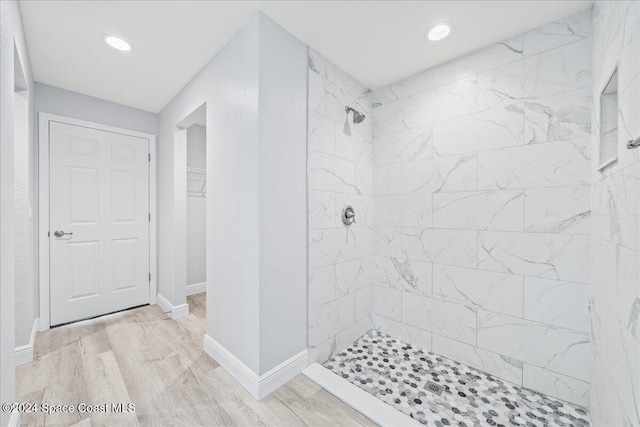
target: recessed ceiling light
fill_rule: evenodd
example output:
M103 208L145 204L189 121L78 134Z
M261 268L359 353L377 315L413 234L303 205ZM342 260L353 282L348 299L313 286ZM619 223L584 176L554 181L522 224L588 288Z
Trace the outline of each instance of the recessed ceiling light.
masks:
M128 42L121 38L116 36L110 35L105 35L104 38L105 42L112 47L118 50L125 51L129 51L131 50L131 46Z
M440 23L433 26L427 31L427 36L429 40L434 41L438 41L443 39L447 37L450 33L452 29L452 24L447 22L443 22L445 23Z

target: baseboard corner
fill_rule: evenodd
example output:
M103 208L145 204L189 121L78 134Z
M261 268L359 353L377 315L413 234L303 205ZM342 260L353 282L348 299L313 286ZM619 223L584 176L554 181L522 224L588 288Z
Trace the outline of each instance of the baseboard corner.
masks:
M35 339L36 335L39 330L40 318L35 318L32 325L29 342L28 344L21 346L15 348L15 366L18 366L33 362L33 351L35 343Z
M255 399L259 400L259 389L258 384L259 378L254 372L235 356L208 334L204 334L203 348L206 353L215 360L241 384Z
M260 400L291 380L305 369L308 364L308 351L306 349L286 360L259 377L259 381L258 400Z
M306 368L308 363L308 351L304 350L275 367L264 374L259 376L254 372L235 356L209 335L205 334L203 341L203 347L205 352L222 366L227 371L257 400L261 400L280 387L292 379Z
M169 313L171 312L173 307L171 303L163 296L159 293L157 293L157 304L165 313Z
M183 317L189 316L189 308L188 304L182 304L175 306L170 303L169 300L159 293L157 293L157 305L166 313L170 313L172 319L177 319Z
M29 344L15 348L15 356L14 358L15 362L15 366L18 366L33 362L33 346L30 344Z
M171 313L172 319L176 319L188 316L189 314L189 307L187 303L176 306L173 306Z

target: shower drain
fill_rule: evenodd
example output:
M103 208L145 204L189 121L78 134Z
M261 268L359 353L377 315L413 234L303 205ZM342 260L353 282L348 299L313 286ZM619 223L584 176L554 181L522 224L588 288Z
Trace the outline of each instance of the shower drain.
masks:
M425 389L439 396L441 395L444 390L444 386L442 385L437 384L431 381L428 381L425 386Z

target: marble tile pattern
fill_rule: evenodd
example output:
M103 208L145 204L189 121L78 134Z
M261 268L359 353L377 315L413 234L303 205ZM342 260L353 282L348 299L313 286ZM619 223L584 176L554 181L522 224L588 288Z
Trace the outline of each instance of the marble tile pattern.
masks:
M618 70L618 146L617 162L601 171L597 171L600 161L595 155L591 162L592 205L591 232L592 236L591 267L590 321L592 336L590 364L591 368L590 409L594 425L610 426L625 425L640 425L640 200L640 150L628 150L625 143L640 134L640 3L632 1L615 2L595 2L593 10L592 97L593 119L592 153L599 153L600 108L599 95L617 64Z
M381 301L387 297L380 292L373 292L371 288L371 260L374 244L391 251L395 248L392 229L387 242L382 234L374 234L372 219L373 170L372 165L372 116L369 90L311 48L309 54L308 190L309 256L309 332L310 362L323 362L371 328L371 312L373 303L382 309ZM356 223L349 227L344 226L339 215L345 205L352 205L356 214ZM346 114L344 106L351 106L365 114L367 119L355 126ZM427 141L417 132L406 144L419 146ZM397 309L391 302L385 314L392 317ZM407 214L420 207L407 200Z
M639 215L618 215L619 222L606 221L609 211L597 218L591 213L592 191L592 141L592 13L589 9L371 92L372 134L372 259L370 274L373 325L382 331L486 371L499 378L582 405L587 405L589 377L589 309L591 230L597 222L601 236L610 234L630 250L640 250ZM640 204L640 170L634 168L594 193L604 206L618 207L628 213ZM640 303L621 297L618 306L640 316ZM626 99L629 108L624 117L638 117L639 109L632 99ZM618 287L625 298L632 293L630 279ZM345 182L326 179L326 184L348 192ZM627 78L629 90L640 90L639 79ZM627 121L628 134L640 131L632 119ZM636 33L624 35L632 43L638 43ZM640 325L633 323L635 336L640 335ZM626 277L632 278L635 271L626 267ZM616 189L626 188L625 199ZM633 252L613 255L632 257Z
M423 424L432 427L455 426L525 426L530 427L545 426L590 426L586 409L500 379L491 374L394 338L373 329L324 364L328 369ZM543 380L546 371L526 370L527 374L537 381ZM435 394L426 387L428 383L439 385L443 388L442 394ZM566 382L565 386L570 388L572 383Z

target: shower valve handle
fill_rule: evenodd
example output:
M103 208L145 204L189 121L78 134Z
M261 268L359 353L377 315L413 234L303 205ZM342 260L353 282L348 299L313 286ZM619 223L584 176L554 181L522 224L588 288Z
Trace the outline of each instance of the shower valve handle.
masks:
M355 213L353 207L349 205L347 205L343 208L342 213L342 222L347 226L351 225L356 222L355 215Z

